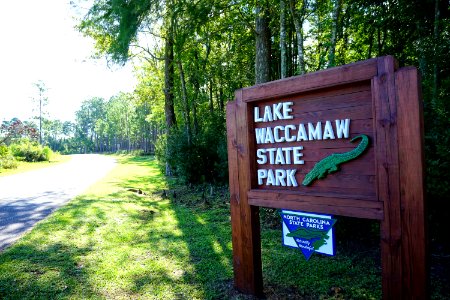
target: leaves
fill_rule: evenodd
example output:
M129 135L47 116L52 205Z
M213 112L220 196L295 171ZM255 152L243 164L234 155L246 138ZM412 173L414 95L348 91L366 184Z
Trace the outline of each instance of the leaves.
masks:
M0 145L5 144L9 145L12 141L18 140L22 138L29 138L35 140L38 138L39 134L34 124L30 123L23 123L19 118L14 118L9 121L3 121L0 127Z

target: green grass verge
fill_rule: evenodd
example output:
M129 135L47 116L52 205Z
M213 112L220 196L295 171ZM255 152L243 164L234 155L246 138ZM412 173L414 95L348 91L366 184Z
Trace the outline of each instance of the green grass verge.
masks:
M120 157L118 165L109 175L47 219L41 222L18 242L0 255L0 299L250 299L233 290L232 251L230 218L227 192L225 187L211 195L209 189L198 189L182 186L170 186L160 173L154 160L149 157ZM263 228L262 233L262 255L265 292L269 299L379 299L381 295L379 263L373 262L376 254L359 251L352 253L339 253L334 257L315 255L307 262L299 251L281 246L281 230ZM171 189L168 197L162 198L163 189Z
M50 161L36 162L31 162L19 161L18 163L18 167L14 169L0 169L0 177L14 174L21 173L37 169L44 168L52 166L69 161L72 157L68 155L64 155L54 154L51 160Z
M183 207L174 207L169 199L161 199L160 193L167 185L151 158L121 158L120 163L108 176L37 226L17 243L4 251L0 258L0 299L50 299L54 298L77 299L131 299L136 298L159 299L201 299L215 297L214 285L232 277L229 215L226 208L219 208L208 211ZM141 195L127 189L140 189L148 195Z

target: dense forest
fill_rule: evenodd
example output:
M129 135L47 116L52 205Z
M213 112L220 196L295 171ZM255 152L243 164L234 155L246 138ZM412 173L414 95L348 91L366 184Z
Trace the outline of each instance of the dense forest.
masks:
M401 66L413 65L418 67L422 76L426 126L426 149L429 178L439 178L448 173L449 139L448 134L450 79L449 1L308 1L304 0L260 1L179 1L175 0L157 1L121 1L97 0L80 21L78 29L96 41L97 56L105 56L113 62L120 64L136 56L142 62L136 72L139 79L135 92L129 95L120 95L104 103L99 99L88 100L77 115L77 133L85 138L84 147L92 151L142 148L145 152L155 149L161 161L166 162L171 171L189 181L226 179L226 158L224 117L226 101L234 99L234 91L239 88L383 55L394 55ZM448 185L442 180L433 180L431 193L448 193ZM108 111L121 110L120 118Z

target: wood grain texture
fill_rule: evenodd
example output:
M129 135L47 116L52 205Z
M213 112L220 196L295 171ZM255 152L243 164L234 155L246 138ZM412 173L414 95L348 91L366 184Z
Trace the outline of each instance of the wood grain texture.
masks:
M348 194L338 198L332 189L329 194L324 196L317 196L306 193L284 191L256 190L249 191L249 203L252 205L260 205L260 206L289 209L338 215L353 217L382 220L383 216L383 204L377 201L366 201L369 199L349 199Z
M237 164L238 176L236 176L238 181L238 190L237 194L239 200L232 209L232 221L239 217L239 228L232 227L233 241L237 241L233 245L235 283L235 287L240 291L247 294L262 295L263 291L261 256L261 245L259 215L259 207L249 205L248 200L248 190L250 190L252 182L251 169L251 164L249 156L249 148L253 147L249 145L248 114L247 105L242 102L242 92L237 90L235 105L235 137L236 142L233 147L237 157Z
M242 252L242 248L241 229L242 225L240 213L239 177L238 162L237 138L236 125L236 102L227 102L226 113L228 162L229 172L230 203L231 222L232 232L233 258L234 277L235 283L242 282L245 280L244 273L242 270L242 261L243 257Z
M300 76L296 76L263 84L257 85L253 87L243 89L243 102L249 102L264 99L280 97L281 96L285 97L289 95L298 93L300 91L304 92L323 88L327 88L348 83L352 83L367 80L369 80L377 74L377 58L355 63L316 72Z
M337 198L348 197L352 199L361 199L377 201L375 178L375 163L373 147L374 135L372 105L372 98L370 81L366 80L354 83L346 83L342 85L311 91L303 92L299 87L299 94L283 98L271 99L250 103L252 110L257 106L262 117L265 107L277 103L288 101L293 102L291 115L295 118L290 120L279 120L268 122L251 122L255 128L269 128L273 129L277 126L284 126L291 124L295 126L297 130L291 130L290 134L296 138L300 122L307 128L308 121L314 125L321 121L323 129L327 120L335 127L335 120L351 119L349 139L334 139L256 144L254 134L253 139L255 149L261 149L303 146L302 155L303 165L283 164L256 164L255 169L296 169L296 179L299 187L289 187L258 185L252 184L252 188L274 190L283 190L297 191L320 197L328 197L334 194ZM358 141L350 144L350 139L360 134L367 134L371 140L369 149L357 159L340 165L338 172L330 174L324 179L314 181L312 185L307 187L301 185L305 176L314 166L318 162L331 154L351 151L358 145ZM250 129L250 133L254 133L254 129ZM257 172L252 172L254 178ZM272 201L268 206L274 206ZM267 206L259 202L258 205ZM320 213L321 209L314 212ZM340 205L337 201L334 205Z
M396 89L398 104L398 132L401 200L402 214L402 257L403 299L426 299L428 294L427 285L428 262L427 251L426 219L425 208L424 185L423 130L423 117L421 103L420 83L417 68L404 68L396 72Z
M258 106L275 103L282 101L287 101L298 102L293 108L293 112L294 116L298 113L312 112L332 110L337 108L341 109L356 106L366 105L371 103L370 85L370 81L364 81L354 85L349 85L337 86L333 89L311 91L304 93L299 90L298 93L288 97L269 98L252 103L253 105Z
M395 89L395 67L396 63L392 57L384 57L378 59L378 74L373 80L373 98L375 118L374 119L374 126L376 133L376 154L375 154L377 173L377 192L379 200L384 203L385 216L381 223L381 236L382 270L383 274L382 283L384 296L390 299L402 299L402 270L401 247L401 212L399 182L398 141L397 134L397 107Z

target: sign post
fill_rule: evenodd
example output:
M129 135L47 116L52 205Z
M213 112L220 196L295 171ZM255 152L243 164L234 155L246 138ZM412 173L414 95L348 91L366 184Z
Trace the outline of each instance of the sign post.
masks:
M227 129L233 252L235 287L243 293L261 295L263 290L259 217L259 206L379 220L381 224L382 277L384 298L403 299L426 298L427 265L423 181L423 124L418 73L415 68L398 68L394 57L387 56L237 90L235 101L227 103Z

